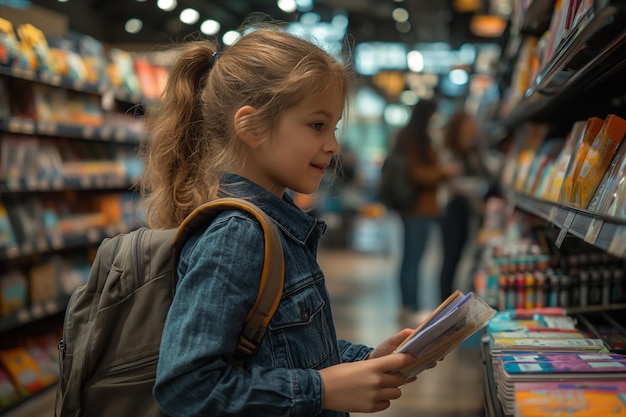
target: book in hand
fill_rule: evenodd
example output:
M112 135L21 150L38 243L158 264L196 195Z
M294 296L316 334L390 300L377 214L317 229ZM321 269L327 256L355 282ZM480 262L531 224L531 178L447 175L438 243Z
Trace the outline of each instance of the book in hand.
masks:
M487 324L488 320L495 315L496 311L477 295L472 292L466 294L457 290L436 308L396 349L396 353L410 353L416 356L416 361L400 371L408 378L413 377L436 363L466 339Z

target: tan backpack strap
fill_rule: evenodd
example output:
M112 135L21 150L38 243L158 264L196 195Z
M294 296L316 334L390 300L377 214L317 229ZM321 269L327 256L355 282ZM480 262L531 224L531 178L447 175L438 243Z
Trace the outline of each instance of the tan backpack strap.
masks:
M234 364L241 365L246 358L252 354L262 339L269 324L279 304L282 293L284 278L284 263L282 246L279 234L271 219L258 207L249 201L236 198L222 198L204 204L195 209L183 222L175 235L172 246L172 252L173 270L176 271L176 264L182 248L189 237L202 226L207 226L221 211L236 209L246 211L255 217L262 227L265 241L264 250L264 263L260 280L260 288L254 306L248 314L238 345L236 354L233 359Z

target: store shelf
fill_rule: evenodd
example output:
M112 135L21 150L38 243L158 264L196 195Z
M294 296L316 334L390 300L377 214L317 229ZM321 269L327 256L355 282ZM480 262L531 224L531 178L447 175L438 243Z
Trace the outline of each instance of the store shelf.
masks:
M13 193L38 192L66 190L128 190L137 182L132 178L128 176L85 175L79 178L47 178L17 179L6 181L0 181L0 194Z
M139 144L143 137L143 133L121 126L113 126L109 125L99 126L66 125L57 123L37 121L35 120L14 117L8 120L0 120L0 131L19 134L62 137L90 140L105 141L134 144Z
M626 5L614 2L601 10L585 25L573 30L560 46L553 59L537 77L534 85L526 91L525 96L503 121L507 127L513 128L528 120L546 120L553 119L555 115L569 116L569 109L584 107L585 103L575 102L571 99L584 97L587 93L593 96L615 93L625 87L612 85L614 81L623 83L623 77L616 76L626 67ZM576 110L573 114L578 115Z
M69 301L70 296L65 296L58 299L50 300L27 307L20 310L14 314L8 317L4 317L0 318L0 332L3 333L20 327L32 322L56 315L64 312Z
M516 207L524 211L544 219L548 221L561 230L556 242L558 247L567 234L572 235L589 243L615 256L626 257L626 219L606 216L584 210L566 206L534 197L516 193L513 198Z
M504 417L503 409L497 396L495 380L494 379L493 366L489 349L489 338L486 334L481 341L481 355L483 363L483 400L485 415L487 417Z
M120 90L113 90L112 87L106 84L91 84L80 81L76 81L54 74L43 73L36 71L4 66L0 66L0 76L4 76L16 78L38 83L59 87L65 89L88 94L99 95L112 94L116 100L131 103L141 103L146 101L140 94L132 94L126 91Z

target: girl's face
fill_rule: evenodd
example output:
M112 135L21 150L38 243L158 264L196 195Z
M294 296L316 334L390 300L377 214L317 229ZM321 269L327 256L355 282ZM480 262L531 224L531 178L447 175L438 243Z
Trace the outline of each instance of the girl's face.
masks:
M277 125L266 140L261 142L257 147L251 148L244 166L244 176L281 197L287 188L302 194L310 194L316 191L324 173L331 161L331 156L337 154L340 149L335 133L337 124L342 116L344 105L344 97L341 91L334 91L330 93L314 96L296 105L285 110L279 119Z

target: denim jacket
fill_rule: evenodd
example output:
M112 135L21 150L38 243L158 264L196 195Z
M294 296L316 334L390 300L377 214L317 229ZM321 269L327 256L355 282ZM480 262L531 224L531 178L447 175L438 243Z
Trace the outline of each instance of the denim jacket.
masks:
M206 230L197 233L186 244L179 259L176 293L167 317L162 338L154 395L163 411L171 417L214 416L278 417L283 416L344 416L348 414L322 410L322 381L318 370L335 364L366 359L372 348L337 340L329 298L323 273L316 260L319 240L325 230L325 224L299 209L287 194L281 199L246 179L230 174L223 179L230 194L249 199L262 208L275 223L280 231L285 261L285 282L279 306L257 351L241 368L230 366L227 361L234 351L242 325L256 298L263 261L263 235L260 225L247 213L236 210L221 213Z

